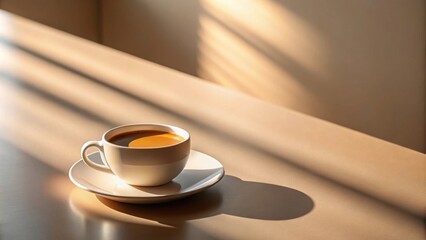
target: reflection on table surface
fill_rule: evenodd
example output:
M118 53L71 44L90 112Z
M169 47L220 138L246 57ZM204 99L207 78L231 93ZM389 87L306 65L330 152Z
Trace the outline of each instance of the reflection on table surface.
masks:
M0 11L0 237L6 239L106 239L131 239L135 237L189 239L281 239L287 237L293 239L423 239L424 181L425 155L316 119L262 102L206 83L199 80L48 28ZM99 139L104 131L114 126L134 122L161 122L183 127L191 133L194 149L207 153L220 160L226 170L226 175L217 185L204 192L178 201L155 205L131 205L108 200L76 188L69 180L67 174L69 167L79 159L80 146L86 141Z

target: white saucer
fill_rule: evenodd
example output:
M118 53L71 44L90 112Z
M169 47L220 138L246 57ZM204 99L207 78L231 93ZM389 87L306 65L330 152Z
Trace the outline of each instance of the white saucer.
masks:
M81 159L72 166L69 171L69 176L72 182L81 189L91 192L103 197L122 202L131 203L154 203L163 202L185 197L202 191L212 186L221 180L224 175L224 167L219 161L208 155L191 149L190 156L184 170L171 182L165 185L154 187L140 187L128 185L113 174L99 171L87 166ZM99 151L88 156L98 163L102 164L99 153Z

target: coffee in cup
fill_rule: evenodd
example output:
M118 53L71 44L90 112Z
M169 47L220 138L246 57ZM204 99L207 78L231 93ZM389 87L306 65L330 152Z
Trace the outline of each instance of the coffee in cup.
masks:
M141 131L128 132L117 135L112 137L109 141L117 145L133 148L144 147L160 147L177 144L185 140L183 137L174 133L162 131L154 130L139 130Z
M129 184L141 186L158 186L169 182L179 174L185 167L190 151L190 136L188 132L181 128L163 124L147 123L149 124L137 124L125 125L114 128L104 133L101 141L90 141L84 144L81 150L81 154L84 161L87 165L101 171L111 172ZM92 161L87 157L87 151L89 147L94 147L98 148L104 165L99 164Z

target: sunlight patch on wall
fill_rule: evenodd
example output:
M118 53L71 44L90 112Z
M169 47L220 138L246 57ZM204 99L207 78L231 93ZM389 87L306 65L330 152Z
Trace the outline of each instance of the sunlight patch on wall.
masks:
M204 0L202 3L203 11L199 18L200 25L199 30L199 67L198 74L205 79L233 89L248 93L261 99L289 107L293 107L297 109L314 111L321 106L311 92L312 81L319 83L324 80L322 71L325 67L323 44L319 34L298 16L272 1L245 1L243 5L241 2L220 0L216 1Z

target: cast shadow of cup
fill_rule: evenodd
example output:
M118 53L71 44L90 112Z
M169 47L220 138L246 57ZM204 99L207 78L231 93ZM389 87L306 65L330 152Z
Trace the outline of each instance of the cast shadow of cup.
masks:
M221 214L226 214L246 218L268 220L286 220L298 218L304 216L312 210L314 206L314 202L309 196L304 193L294 189L277 185L255 182L245 181L233 176L225 175L220 183L207 191L180 200L158 204L141 205L116 202L102 197L98 197L99 201L111 209L130 215L155 221L171 225L178 225L183 222L189 220L204 218Z

